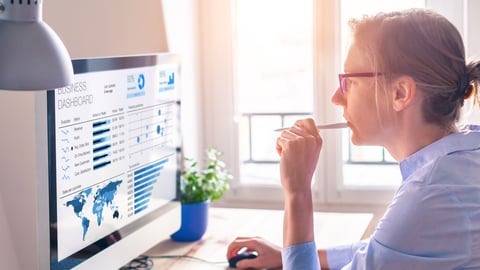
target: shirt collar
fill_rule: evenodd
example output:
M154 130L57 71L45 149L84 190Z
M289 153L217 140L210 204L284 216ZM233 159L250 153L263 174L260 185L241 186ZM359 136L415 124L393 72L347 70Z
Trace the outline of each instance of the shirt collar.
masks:
M400 162L400 168L403 180L405 181L410 175L420 168L442 156L444 156L456 152L478 149L480 148L480 126L474 125L468 125L458 133L454 133L444 137L421 149Z

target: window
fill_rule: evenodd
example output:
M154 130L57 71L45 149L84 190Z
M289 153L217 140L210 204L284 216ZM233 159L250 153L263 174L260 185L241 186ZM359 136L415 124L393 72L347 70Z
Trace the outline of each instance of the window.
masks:
M205 144L223 150L226 163L232 164L235 179L229 199L249 201L282 201L282 194L279 179L278 158L274 146L277 134L273 130L279 127L291 125L296 119L312 116L321 124L341 121L341 109L331 104L330 98L338 86L337 74L341 72L349 34L347 24L347 18L391 10L426 6L435 8L455 22L462 21L455 18L471 5L457 5L451 0L419 0L397 1L353 0L331 1L299 0L206 0L202 5L203 64L205 97L204 102L206 121ZM400 182L400 173L397 165L384 149L377 147L359 147L351 145L348 130L322 131L324 143L314 181L315 200L320 203L382 203L390 201L396 187Z
M277 128L290 125L298 118L312 115L313 109L313 85L312 74L313 70L312 59L313 47L312 0L303 0L299 1L289 0L243 0L235 2L233 11L235 20L234 29L234 52L235 62L237 115L239 115L240 169L239 179L242 184L257 185L279 185L278 156L275 151L275 140L277 135L273 130Z

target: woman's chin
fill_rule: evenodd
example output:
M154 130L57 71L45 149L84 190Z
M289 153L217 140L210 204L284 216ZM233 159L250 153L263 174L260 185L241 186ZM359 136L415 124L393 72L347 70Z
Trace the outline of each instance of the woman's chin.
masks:
M351 139L351 143L356 146L360 146L369 145L364 141L366 140L363 140L357 136L356 136L354 132L352 132Z
M362 145L356 138L355 140L353 136L352 135L351 142L352 144L356 146L361 146Z

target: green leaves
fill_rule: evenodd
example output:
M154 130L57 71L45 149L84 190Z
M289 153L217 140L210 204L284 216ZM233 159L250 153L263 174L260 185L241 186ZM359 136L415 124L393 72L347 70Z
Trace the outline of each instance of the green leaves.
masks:
M181 202L187 204L201 202L209 199L212 201L220 199L227 190L228 190L230 182L233 178L229 173L224 162L218 159L222 153L213 148L207 148L207 164L206 169L200 170L198 167L198 163L192 159L188 158L185 159L185 166L180 184L181 198Z

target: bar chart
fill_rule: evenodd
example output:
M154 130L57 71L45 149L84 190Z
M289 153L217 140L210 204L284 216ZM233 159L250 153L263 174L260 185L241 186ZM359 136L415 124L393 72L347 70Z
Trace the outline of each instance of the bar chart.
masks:
M129 201L128 216L136 215L147 209L149 205L155 186L158 187L157 183L164 168L164 165L170 160L167 158L165 158L146 165L140 168L136 169L129 174L128 183L129 183L128 187Z

